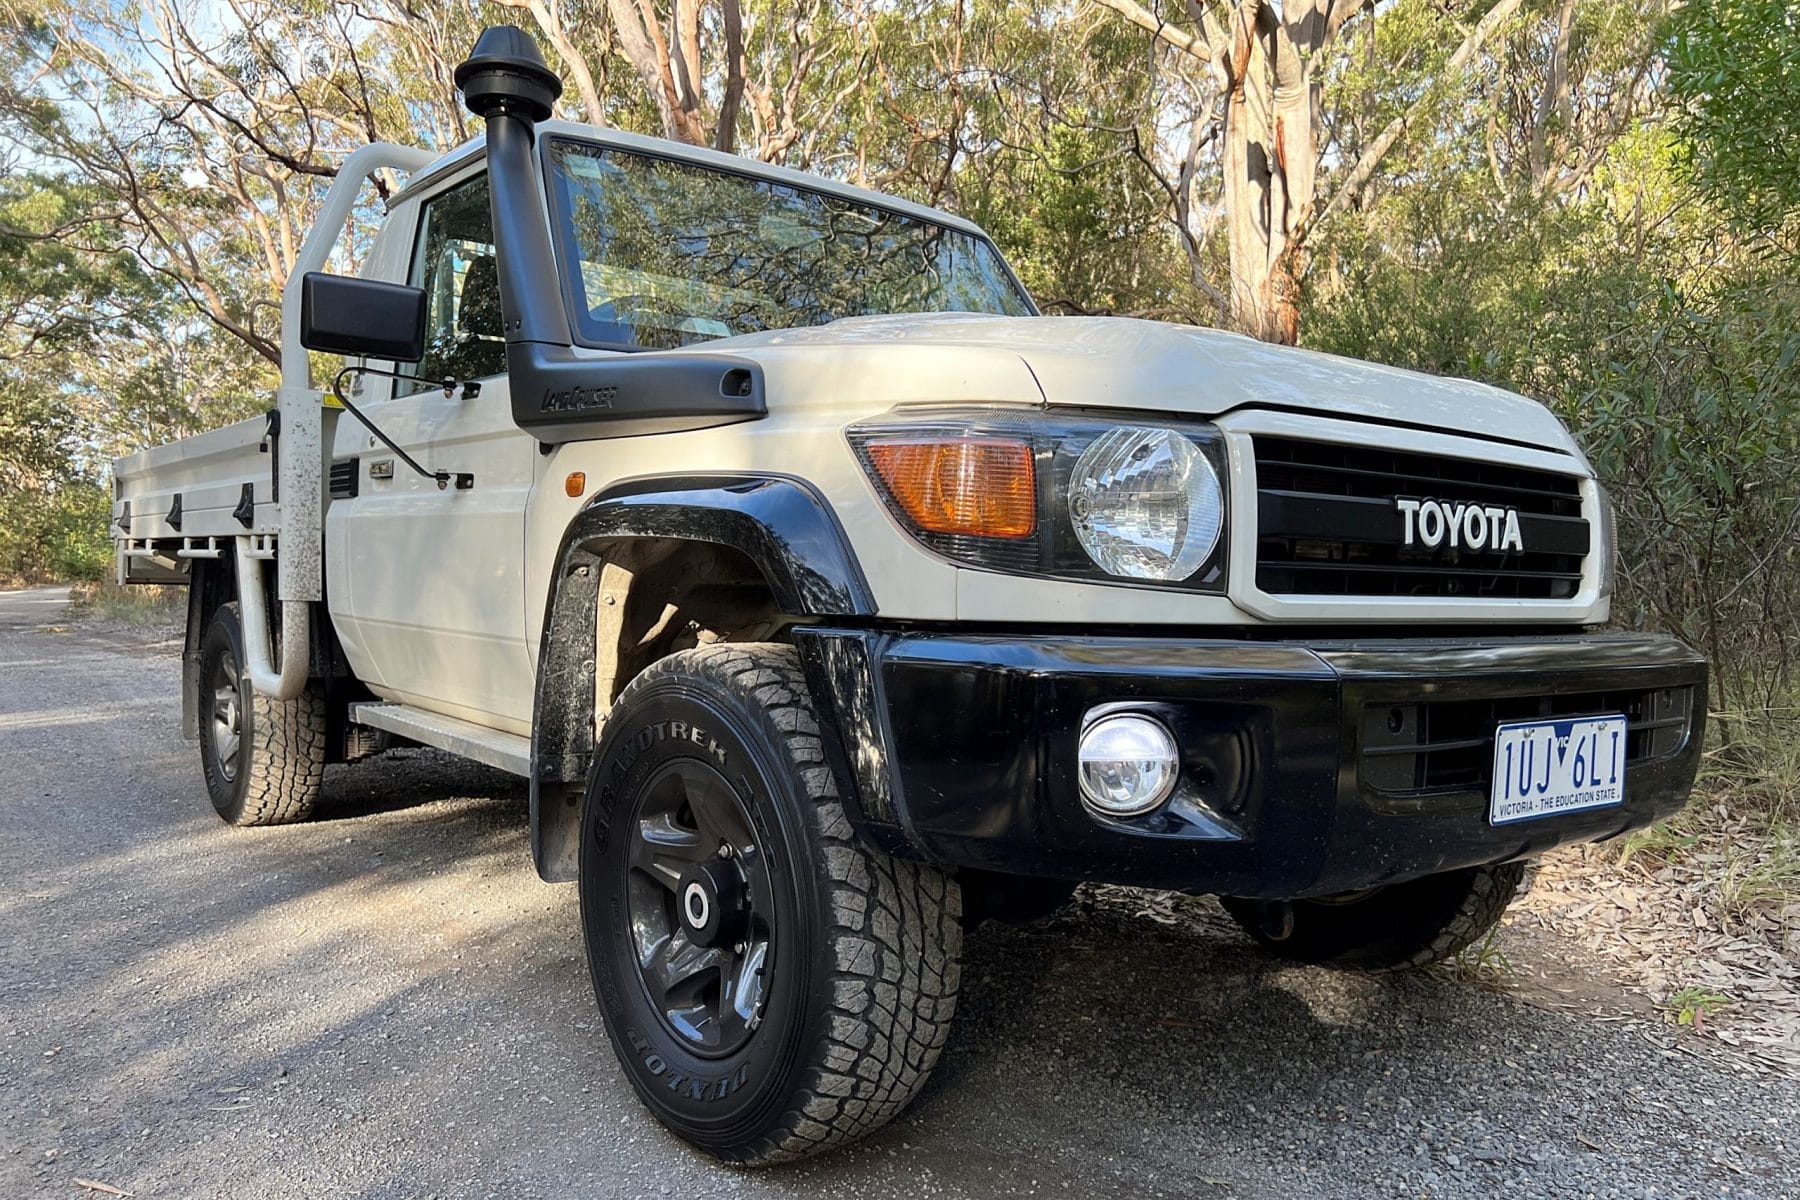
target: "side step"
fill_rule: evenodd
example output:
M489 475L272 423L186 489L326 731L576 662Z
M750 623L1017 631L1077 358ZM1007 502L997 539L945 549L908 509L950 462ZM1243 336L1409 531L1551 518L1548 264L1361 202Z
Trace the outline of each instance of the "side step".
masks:
M530 775L530 739L492 729L459 719L399 704L387 703L361 703L350 705L349 718L352 722L399 735L429 746L521 776Z

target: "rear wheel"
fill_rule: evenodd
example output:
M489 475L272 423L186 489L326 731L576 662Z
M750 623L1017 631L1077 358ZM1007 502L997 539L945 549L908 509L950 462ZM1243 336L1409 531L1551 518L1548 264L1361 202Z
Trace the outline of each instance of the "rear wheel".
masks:
M1222 897L1221 904L1255 940L1282 956L1308 963L1325 963L1378 972L1394 972L1420 968L1453 956L1488 935L1521 886L1526 865L1518 862L1442 873L1365 892L1307 900L1264 901Z
M864 847L849 827L793 650L778 645L716 645L681 652L656 662L630 683L607 718L584 803L580 879L584 934L596 994L621 1067L655 1115L689 1143L731 1162L763 1163L801 1156L860 1137L896 1116L926 1080L946 1040L958 988L961 896L954 880L931 868L885 857Z
M277 701L254 691L248 677L237 603L228 603L218 608L202 640L198 704L203 775L214 808L230 825L257 826L298 822L310 816L321 787L326 756L326 703L317 682L312 682L292 701Z

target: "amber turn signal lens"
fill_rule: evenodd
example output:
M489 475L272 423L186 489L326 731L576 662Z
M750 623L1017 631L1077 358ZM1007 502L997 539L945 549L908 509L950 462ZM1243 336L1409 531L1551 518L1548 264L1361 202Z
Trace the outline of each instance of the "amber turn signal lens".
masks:
M584 472L577 471L569 474L565 477L565 494L571 498L578 498L584 494L586 487L586 477Z
M1029 537L1035 529L1036 497L1033 455L1028 443L1003 439L962 438L946 441L906 440L873 441L864 445L866 455L904 513L922 530L933 533L1008 538Z

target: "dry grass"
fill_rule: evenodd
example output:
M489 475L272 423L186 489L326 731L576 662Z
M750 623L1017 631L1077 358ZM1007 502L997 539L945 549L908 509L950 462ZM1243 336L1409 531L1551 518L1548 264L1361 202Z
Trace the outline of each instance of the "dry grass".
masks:
M1778 707L1754 714L1716 716L1693 801L1673 819L1612 845L1580 847L1549 856L1519 914L1579 943L1601 966L1638 989L1691 1033L1739 1046L1774 1066L1800 1070L1800 707Z
M71 586L69 616L85 622L122 626L137 629L155 629L180 624L183 620L186 588L140 585L121 586L110 580L97 582L82 582Z
M1800 955L1800 931L1792 923L1800 902L1800 707L1780 707L1753 714L1713 714L1713 747L1705 756L1693 803L1670 821L1628 838L1619 859L1623 867L1641 858L1649 863L1696 868L1710 884L1707 902L1727 931L1772 936L1789 953Z

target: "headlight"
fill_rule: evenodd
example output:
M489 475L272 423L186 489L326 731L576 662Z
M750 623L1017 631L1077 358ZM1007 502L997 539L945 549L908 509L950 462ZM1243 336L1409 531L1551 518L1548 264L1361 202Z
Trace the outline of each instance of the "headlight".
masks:
M1223 493L1217 473L1192 441L1168 429L1125 426L1106 431L1083 452L1074 468L1067 491L1070 516L1078 540L1097 566L1111 575L1165 581L1185 580L1209 559L1218 542L1223 520Z
M1149 425L1067 413L1016 409L912 410L850 427L848 439L886 507L915 540L947 558L993 571L1216 593L1225 591L1224 534L1226 511L1223 439L1213 425L1172 422Z

